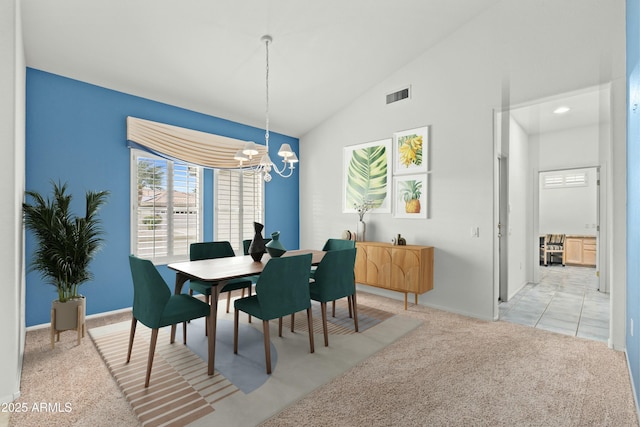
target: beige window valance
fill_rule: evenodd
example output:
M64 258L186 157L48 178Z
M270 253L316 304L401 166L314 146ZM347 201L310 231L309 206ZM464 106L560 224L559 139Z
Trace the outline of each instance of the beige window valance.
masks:
M243 148L247 142L241 140L165 124L127 116L127 140L139 145L159 155L206 167L218 169L225 169L238 168L238 161L234 159L235 153ZM251 162L247 162L243 165L258 164L262 156L266 151L266 147L258 145L259 154L255 156Z

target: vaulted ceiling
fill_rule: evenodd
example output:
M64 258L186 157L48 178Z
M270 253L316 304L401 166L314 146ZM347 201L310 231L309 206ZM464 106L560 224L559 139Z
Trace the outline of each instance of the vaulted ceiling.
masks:
M297 0L55 0L23 0L21 4L25 50L27 66L89 83L258 127L265 126L265 81L266 51L260 36L268 34L274 38L270 46L270 125L271 130L293 136L301 136L343 108L368 89L494 5L500 0L396 0L392 1L348 0L301 1Z

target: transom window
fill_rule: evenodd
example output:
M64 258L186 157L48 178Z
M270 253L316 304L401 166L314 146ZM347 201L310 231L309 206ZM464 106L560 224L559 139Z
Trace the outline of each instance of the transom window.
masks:
M131 218L131 252L141 258L151 259L154 263L159 264L188 259L190 243L202 241L202 168L182 162L169 160L138 150L132 149L131 178L132 213Z
M587 178L587 174L584 172L570 172L544 175L543 180L543 185L545 189L561 188L574 187L583 187L588 185Z

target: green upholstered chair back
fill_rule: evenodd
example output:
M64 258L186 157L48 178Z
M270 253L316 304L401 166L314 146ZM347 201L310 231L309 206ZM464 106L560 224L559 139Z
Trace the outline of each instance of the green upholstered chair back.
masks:
M235 253L229 241L216 241L214 242L206 242L192 243L190 246L190 260L193 261L236 256Z
M252 241L251 239L247 239L243 240L243 251L244 255L249 255L249 248ZM271 241L271 238L264 238L263 240L265 244Z
M262 320L269 320L285 316L306 309L310 307L309 281L312 254L296 255L277 258L272 258L268 261L259 277L256 286L256 292L262 315Z
M351 249L333 250L327 252L319 264L315 272L314 277L315 282L311 284L311 292L313 299L322 302L326 302L335 300L355 294L355 283L354 268L356 256L356 247Z
M156 328L161 327L163 311L171 296L171 291L166 283L151 261L143 259L130 255L129 259L134 288L133 316L149 328Z
M322 250L325 251L339 250L346 249L355 248L355 241L343 239L337 239L329 238L326 242Z

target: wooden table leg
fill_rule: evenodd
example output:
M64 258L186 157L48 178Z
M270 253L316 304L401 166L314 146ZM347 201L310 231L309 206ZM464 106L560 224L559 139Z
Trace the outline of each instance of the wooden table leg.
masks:
M404 292L404 309L407 310L407 306L408 292Z
M416 293L413 295L415 296L414 301L415 299L415 305L418 305L418 294Z
M221 281L221 282L213 284L211 288L211 294L209 299L210 311L208 322L209 333L208 334L208 375L214 375L215 357L216 334L217 314L217 308L220 291L229 281ZM189 278L187 276L177 272L174 293L179 294L181 293L183 285ZM171 326L171 344L175 341L176 326L175 324Z
M177 274L176 272L176 280L175 284L174 293L175 294L177 295L181 293L184 283L188 280L188 277L178 272ZM171 337L170 341L172 344L175 340L176 330L176 325L174 324L175 325L171 325Z
M223 281L211 287L210 304L209 326L208 343L208 375L214 375L216 337L217 333L216 324L217 326L217 314L218 302L220 291L229 281Z

